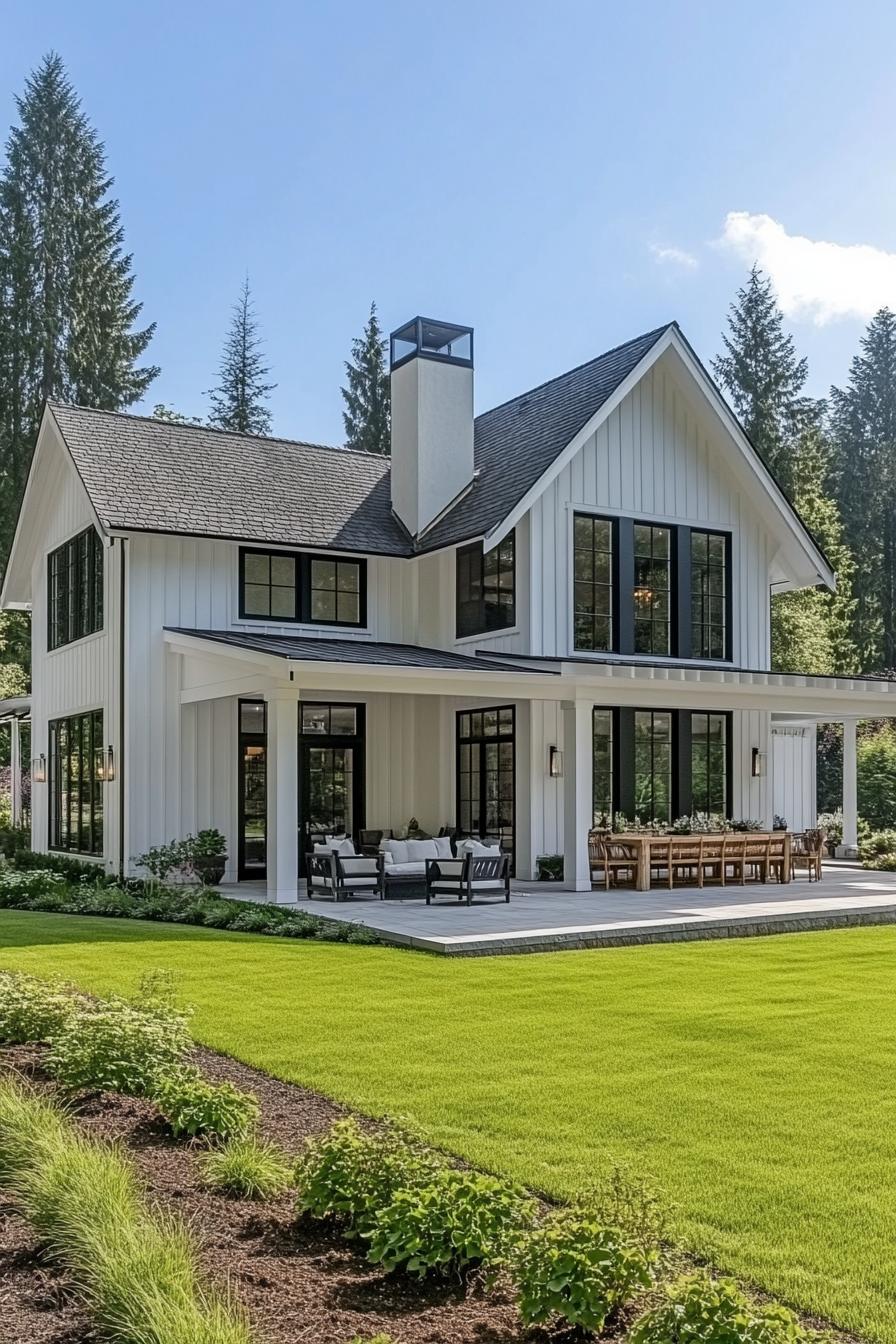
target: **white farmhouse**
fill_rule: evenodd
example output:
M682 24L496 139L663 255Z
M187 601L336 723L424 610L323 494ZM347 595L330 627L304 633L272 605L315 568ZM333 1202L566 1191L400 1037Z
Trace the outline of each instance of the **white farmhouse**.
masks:
M855 720L894 712L896 685L770 672L770 594L835 581L828 563L758 456L675 323L645 334L476 418L473 413L473 332L468 328L417 318L392 335L392 458L50 403L45 410L2 594L2 606L33 611L33 848L81 854L125 874L148 847L214 825L228 837L229 881L265 879L270 900L295 901L305 853L321 835L418 824L502 839L519 877L532 876L538 855L563 853L568 885L589 887L587 833L598 816L618 812L665 820L700 810L769 823L777 810L796 828L814 822L814 722L845 721L845 846L855 845Z

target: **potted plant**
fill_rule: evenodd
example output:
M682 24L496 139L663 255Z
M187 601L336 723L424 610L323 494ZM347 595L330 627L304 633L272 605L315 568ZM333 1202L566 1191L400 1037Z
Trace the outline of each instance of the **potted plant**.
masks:
M563 855L559 854L539 855L536 860L536 880L558 882L563 880L564 863Z
M203 885L212 886L221 882L225 872L227 856L226 847L226 840L223 834L214 827L199 831L195 837L188 837L190 864L193 870L200 878Z
M773 818L773 831L787 831L787 819L776 813Z

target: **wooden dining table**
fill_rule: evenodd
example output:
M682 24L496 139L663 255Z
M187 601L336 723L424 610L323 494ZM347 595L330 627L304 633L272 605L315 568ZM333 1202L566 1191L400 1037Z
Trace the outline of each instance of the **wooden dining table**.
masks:
M640 891L649 891L651 887L650 848L652 842L669 839L681 841L683 846L695 837L682 834L678 836L658 835L643 832L619 833L614 832L611 837L612 843L624 845L631 848L635 865L635 888ZM781 869L782 881L787 882L791 881L791 863L790 859L791 839L790 832L779 832L749 832L743 833L746 839L783 841L783 861ZM718 833L706 833L716 839L720 838Z

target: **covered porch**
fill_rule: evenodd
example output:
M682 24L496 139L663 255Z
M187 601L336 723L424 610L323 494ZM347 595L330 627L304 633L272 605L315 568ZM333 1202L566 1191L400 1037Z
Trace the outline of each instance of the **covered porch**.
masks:
M750 819L770 830L785 778L795 830L814 823L814 723L844 722L844 852L855 852L855 726L858 719L896 714L895 684L690 666L467 654L395 644L196 630L168 630L170 780L160 801L164 819L148 819L144 848L174 834L216 825L228 838L228 883L245 882L272 901L291 903L304 897L304 857L315 835L347 833L357 840L362 830L393 832L415 818L422 833L459 830L497 841L513 855L514 891L554 901L563 894L592 892L588 837L598 813L652 789L671 820L720 788L723 808L729 817ZM524 892L544 855L563 856L564 881ZM713 752L715 777L698 779L710 751L702 737L710 724L723 726ZM598 892L594 900L627 900L631 894Z

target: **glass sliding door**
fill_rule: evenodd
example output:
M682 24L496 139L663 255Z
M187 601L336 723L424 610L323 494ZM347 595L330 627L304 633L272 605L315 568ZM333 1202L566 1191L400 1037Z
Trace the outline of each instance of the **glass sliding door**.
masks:
M645 821L672 822L672 713L668 711L634 711L634 758L635 814Z
M262 701L240 701L238 706L239 722L239 815L238 876L240 880L260 880L266 878L267 820L267 769L266 706Z
M486 839L499 839L502 849L513 855L515 839L515 713L513 705L459 713L456 720L457 782L457 824L460 832Z
M593 754L592 759L593 781L593 825L602 828L611 828L614 809L614 710L595 706L593 710Z
M692 808L694 812L728 816L728 716L724 713L710 713L696 712L691 714L691 774Z

